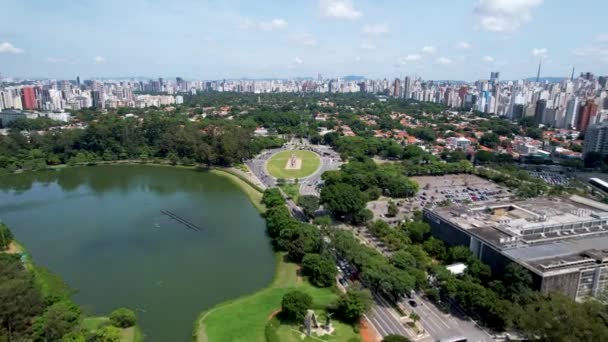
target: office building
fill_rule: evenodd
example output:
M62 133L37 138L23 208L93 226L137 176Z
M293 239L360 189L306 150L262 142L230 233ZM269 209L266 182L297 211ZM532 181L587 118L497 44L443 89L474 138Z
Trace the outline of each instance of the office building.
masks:
M534 287L543 293L560 292L575 300L582 300L600 293L608 288L608 205L575 195L567 198L539 198L509 202L499 202L431 208L424 209L424 220L430 224L432 235L440 239L450 246L460 245L468 247L475 256L490 266L494 275L503 273L507 265L514 262L528 270L532 274Z
M608 122L605 121L600 123L591 125L588 128L585 134L584 147L584 154L591 152L598 152L605 155L608 154Z

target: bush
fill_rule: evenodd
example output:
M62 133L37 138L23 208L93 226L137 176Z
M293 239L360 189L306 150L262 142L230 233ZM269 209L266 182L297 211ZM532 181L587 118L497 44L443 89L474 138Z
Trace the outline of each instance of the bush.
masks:
M136 325L136 317L135 313L131 310L126 308L120 308L113 311L110 315L110 321L112 325L118 327L123 328L127 328Z
M122 335L120 329L113 326L105 326L101 328L96 330L88 340L94 342L120 342Z
M13 239L13 236L11 232L8 228L8 227L1 223L0 224L0 250L4 250L8 249L9 246Z

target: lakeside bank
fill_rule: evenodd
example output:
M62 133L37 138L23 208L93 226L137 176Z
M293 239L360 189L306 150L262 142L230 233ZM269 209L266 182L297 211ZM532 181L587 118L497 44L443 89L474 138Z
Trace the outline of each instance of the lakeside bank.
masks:
M265 207L261 201L264 190L259 186L255 184L243 174L244 172L234 167L223 167L195 165L175 164L168 161L155 161L132 159L127 160L103 161L96 162L73 164L63 164L50 166L45 169L35 170L18 170L13 173L40 172L75 167L92 167L100 165L141 165L161 167L167 167L185 169L212 173L226 178L239 187L247 196L256 209L261 213L265 212Z
M275 255L271 249L260 214L265 209L259 205L262 193L245 180L225 169L210 169L189 165L174 165L127 162L92 165L102 167L81 167L61 166L56 171L24 172L3 177L1 198L0 215L13 225L20 239L31 248L35 259L39 257L45 267L57 272L72 286L79 289L74 298L87 312L103 316L117 306L127 306L136 309L148 339L156 340L157 327L164 329L157 318L164 309L175 309L185 313L173 316L182 323L171 323L166 327L181 326L178 340L187 340L191 337L192 323L199 313L219 303L257 291L271 283L275 270ZM137 266L133 277L123 280L136 286L109 285L118 291L102 302L94 298L100 287L89 275L96 266L108 258L113 260L101 263L108 275L120 274L126 263L116 264L116 259L142 261L156 265L180 264L183 271L165 271L156 267ZM160 214L158 209L169 209L199 225L202 233L191 232ZM164 303L160 293L171 292L178 293L192 304L183 306ZM153 263L150 258L140 259L141 252L156 250L162 245L163 250ZM58 255L49 243L49 236L56 241L70 246ZM143 294L153 293L152 297L161 299L147 302L131 295L141 290ZM179 258L168 260L167 247L177 248ZM182 281L181 274L191 272L199 273L194 277L186 276L189 281ZM83 253L76 263L68 261L76 253ZM128 242L136 248L123 248L126 243L115 244L114 240ZM53 216L48 226L42 226L49 215ZM230 245L221 245L219 241L229 241ZM41 214L32 216L32 210L36 210ZM207 264L223 265L208 268ZM162 340L173 334L173 330L169 335L164 334Z
M31 273L35 287L40 291L41 298L47 303L47 310L56 304L65 303L68 305L76 305L71 297L72 291L62 279L45 268L36 264L28 253L26 248L18 241L11 237L8 246L4 251L0 249L0 253L6 255L13 255L19 258L19 262L23 265L24 272ZM72 337L80 337L84 338L85 335L93 335L105 327L113 325L109 317L101 316L88 316L79 311L80 317L75 321L76 325L68 335ZM116 328L118 333L118 342L143 342L144 336L139 326L136 324L126 328ZM46 313L44 310L40 315L35 317L34 327L39 318L40 325L36 329L44 329L44 317ZM12 299L19 303L19 297ZM0 223L5 229L9 229L2 223ZM7 238L3 234L3 239Z

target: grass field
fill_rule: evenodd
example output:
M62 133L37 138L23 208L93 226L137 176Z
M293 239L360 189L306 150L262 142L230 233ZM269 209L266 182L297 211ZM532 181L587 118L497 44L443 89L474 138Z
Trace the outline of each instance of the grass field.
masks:
M226 169L213 169L208 172L210 172L227 178L230 180L242 189L249 198L252 203L260 213L263 213L266 209L262 202L263 191L253 186L241 177L233 173Z
M277 254L278 262L275 278L270 286L253 294L224 303L201 314L195 323L194 332L194 339L198 342L221 342L225 341L246 342L266 342L266 327L273 313L280 309L282 297L286 293L294 289L298 289L311 295L314 299L314 307L323 307L337 298L338 294L332 289L322 289L314 287L297 275L298 265L286 262L283 254ZM278 334L291 336L289 326L279 326ZM350 326L345 329L352 332L341 332L344 334L356 337ZM347 339L334 340L348 342L355 340Z
M270 158L267 163L267 170L270 175L276 178L292 179L306 177L311 175L320 167L320 158L316 153L304 150L294 150L292 151L284 151L277 153ZM300 169L296 170L286 170L285 167L292 154L294 154L303 161Z

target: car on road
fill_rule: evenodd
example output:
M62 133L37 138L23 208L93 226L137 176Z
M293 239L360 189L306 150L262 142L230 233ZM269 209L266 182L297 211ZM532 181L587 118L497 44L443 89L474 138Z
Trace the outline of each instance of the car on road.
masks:
M417 302L413 300L409 300L408 303L413 307L417 307L418 305L418 303Z

